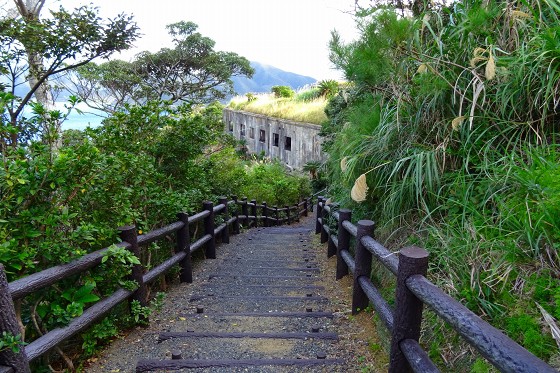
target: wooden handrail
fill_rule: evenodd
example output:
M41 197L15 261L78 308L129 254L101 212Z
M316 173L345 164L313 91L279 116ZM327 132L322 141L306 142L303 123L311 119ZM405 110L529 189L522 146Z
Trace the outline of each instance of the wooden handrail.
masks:
M212 202L206 201L203 205L203 210L189 217L186 213L178 214L177 221L142 235L136 235L136 227L123 227L121 236L124 240L115 246L131 250L135 250L148 244L162 239L177 232L175 254L148 272L141 265L136 268L134 280L143 287L178 264L182 267L179 278L181 282L192 282L191 254L204 246L207 258L215 258L216 237L221 238L221 243L228 243L230 226L233 234L238 234L240 224L251 222L255 227L260 221L267 225L278 225L288 219L279 219L278 211L296 211L297 221L301 215L307 216L310 198L306 199L298 204L281 209L270 208L264 202L259 206L254 199L249 204L246 198L239 200L234 195L231 201L221 196L218 204L214 206ZM19 354L0 352L0 372L29 373L29 362L38 358L60 343L82 331L98 320L123 301L134 296L143 303L145 295L137 290L118 289L112 294L90 306L79 316L73 319L64 327L52 330L22 348ZM109 248L107 247L85 255L71 262L49 268L9 283L4 280L4 287L0 287L0 298L7 300L0 303L0 325L18 325L13 302L62 280L100 265ZM194 242L190 242L189 226L203 220L205 228L203 236ZM276 213L276 219L265 214L257 215L257 208ZM215 228L214 214L222 214L224 222ZM0 285L6 276L0 263ZM140 252L133 252L138 258ZM299 205L305 207L300 212ZM241 206L241 215L237 207ZM252 208L250 215L248 207Z
M427 265L428 253L423 249L414 247L402 249L397 256L378 242L370 235L362 235L360 225L368 221L360 221L357 226L351 223L351 211L346 209L337 210L331 205L326 205L324 196L319 196L316 208L316 233L321 235L321 242L329 241L328 256L334 251L330 246L334 245L337 258L337 266L336 279L340 279L350 271L354 274L353 299L353 311L364 308L363 295L367 296L386 328L392 333L390 365L389 372L435 372L439 371L418 343L420 326L422 318L422 305L427 305L491 363L501 371L510 372L552 373L557 371L475 314L459 302L446 294L424 276ZM396 301L395 310L391 307L368 276L371 271L371 256L364 255L364 249L368 252L393 274L397 276ZM352 257L350 250L350 236L357 237L356 259ZM337 223L337 236L333 234L334 230L327 225L329 213Z

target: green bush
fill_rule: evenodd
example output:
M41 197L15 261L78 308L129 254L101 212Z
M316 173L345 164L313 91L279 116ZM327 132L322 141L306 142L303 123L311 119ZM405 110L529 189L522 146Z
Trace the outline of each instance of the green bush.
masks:
M307 102L312 101L320 97L320 92L318 88L313 88L308 90L302 91L298 93L297 94L295 98L298 101Z
M210 105L202 109L185 106L172 106L165 102L149 102L141 106L127 106L105 120L101 127L84 131L67 131L62 136L62 147L55 151L48 145L35 141L15 149L7 149L3 155L0 175L0 262L4 264L9 282L56 265L74 260L88 253L118 242L118 226L135 224L140 235L175 221L177 212L198 212L204 199L216 200L218 196L248 193L251 198L268 198L278 204L294 203L301 196L309 194L308 179L287 174L283 167L275 164L249 165L236 154L232 137L224 134L221 119L221 105ZM46 331L66 325L74 318L81 315L88 306L119 288L134 289L136 284L128 279L131 264L140 260L145 267L151 268L168 258L175 243L163 241L146 246L140 258L132 257L128 251L114 246L109 249L100 266L60 282L22 300L20 305L22 320L35 319L36 323L25 322L25 341L32 341ZM82 346L86 356L92 355L105 339L115 335L118 327L132 326L151 310L135 305L133 318L123 307L118 307L107 319L84 334ZM251 190L250 183L262 183Z
M284 167L279 162L255 161L247 169L247 183L242 189L242 196L248 196L255 199L260 202L266 202L270 206L276 205L279 207L297 202L311 194L309 179L303 175L291 174L287 174Z
M339 85L337 81L333 80L323 80L318 83L318 90L319 96L321 96L327 98L331 98L337 94L339 90Z
M287 86L274 86L271 88L271 92L274 93L275 97L280 98L290 98L294 96L295 94L294 90L291 87Z

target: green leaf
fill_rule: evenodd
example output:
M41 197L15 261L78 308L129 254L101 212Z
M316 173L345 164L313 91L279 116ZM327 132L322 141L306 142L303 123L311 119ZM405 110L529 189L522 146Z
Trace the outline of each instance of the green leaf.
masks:
M89 303L96 302L100 299L97 295L93 294L88 294L76 299L77 302L84 303Z

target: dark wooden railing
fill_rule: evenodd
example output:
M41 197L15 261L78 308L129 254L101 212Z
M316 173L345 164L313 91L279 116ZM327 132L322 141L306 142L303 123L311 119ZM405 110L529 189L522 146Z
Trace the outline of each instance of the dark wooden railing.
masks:
M389 372L393 373L414 372L440 372L419 344L423 305L427 305L492 364L502 372L545 373L557 371L512 340L437 287L426 278L428 263L428 252L421 248L412 246L401 249L397 254L390 251L374 239L375 224L369 220L359 220L355 226L351 221L351 210L339 208L333 204L326 205L325 198L319 196L317 207L316 233L321 235L321 243L328 243L328 256L337 255L336 280L352 272L354 280L353 289L352 310L354 314L366 308L371 303L381 321L391 333L390 361ZM394 309L390 306L370 279L373 257L397 277ZM354 258L350 250L351 237L355 237ZM326 220L336 222L336 226L330 227Z
M133 266L131 278L137 285L135 290L120 289L86 309L81 316L75 318L66 326L52 330L28 344L17 353L8 348L0 351L0 373L17 373L30 372L29 363L43 355L65 340L81 332L105 315L116 306L125 300L137 300L143 306L148 305L147 292L147 285L176 265L180 266L179 278L181 282L191 283L193 279L192 275L191 254L204 247L205 257L211 259L216 258L216 244L217 238L223 243L229 243L230 229L232 234L240 234L240 226L270 226L299 221L301 216L307 216L309 210L313 208L312 196L294 205L281 208L268 206L265 202L259 204L254 200L248 202L246 198L239 200L235 196L229 201L224 197L220 197L216 206L210 201L204 202L202 211L191 216L184 213L178 213L176 222L142 235L137 235L136 227L128 226L119 228L121 240L116 246L126 248L140 259L141 247L159 240L172 234L176 234L176 246L174 255L149 271L140 264ZM8 283L2 263L0 266L0 333L7 332L14 336L21 334L13 302L72 276L100 265L104 256L110 248L104 248L81 257L69 263L59 265ZM203 226L203 235L191 244L189 225L200 221ZM215 217L218 213L222 218L223 224L215 226ZM233 204L236 208L230 209Z

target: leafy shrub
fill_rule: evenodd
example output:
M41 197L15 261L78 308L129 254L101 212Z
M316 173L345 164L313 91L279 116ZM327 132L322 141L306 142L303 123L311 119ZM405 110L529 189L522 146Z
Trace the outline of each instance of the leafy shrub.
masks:
M65 132L62 137L62 147L55 152L48 144L32 140L24 146L4 151L0 171L0 260L5 266L9 281L73 260L117 241L117 226L135 224L141 234L175 221L177 212L199 210L202 200L235 194L240 196L250 182L257 182L259 178L250 176L245 163L235 152L233 138L223 133L220 105L210 105L202 109L185 106L172 106L165 102L149 102L141 106L127 106L105 120L101 127L83 132L74 130ZM138 285L128 279L131 265L140 262L149 268L168 258L174 243L164 241L146 246L140 259L132 256L129 251L113 246L107 252L99 266L25 298L20 303L22 320L36 320L25 324L22 340L31 341L48 331L68 324L73 318L80 316L89 305L121 288L133 289ZM103 340L116 334L118 327L132 325L143 320L151 311L134 303L132 318L123 307L118 307L101 324L94 326L82 336L86 356L93 354ZM277 203L294 203L301 194L309 193L303 178L287 175L283 168L270 166L262 187L256 187L255 192L269 188L273 195L278 195ZM12 348L15 342L5 338L3 347Z
M318 83L318 95L326 98L330 98L337 94L339 89L339 85L337 81L333 80L323 80Z
M305 90L297 93L295 100L305 102L309 102L321 97L319 88L313 88L311 89Z
M256 199L260 202L265 201L270 206L276 205L280 207L285 205L292 204L310 195L310 191L309 179L304 176L293 174L287 174L283 166L277 162L270 163L262 161L257 161L248 166L247 171L247 184L241 189L244 196L249 196Z
M290 98L294 96L295 94L294 90L291 87L287 86L274 86L271 88L271 92L274 93L275 97L280 98Z

